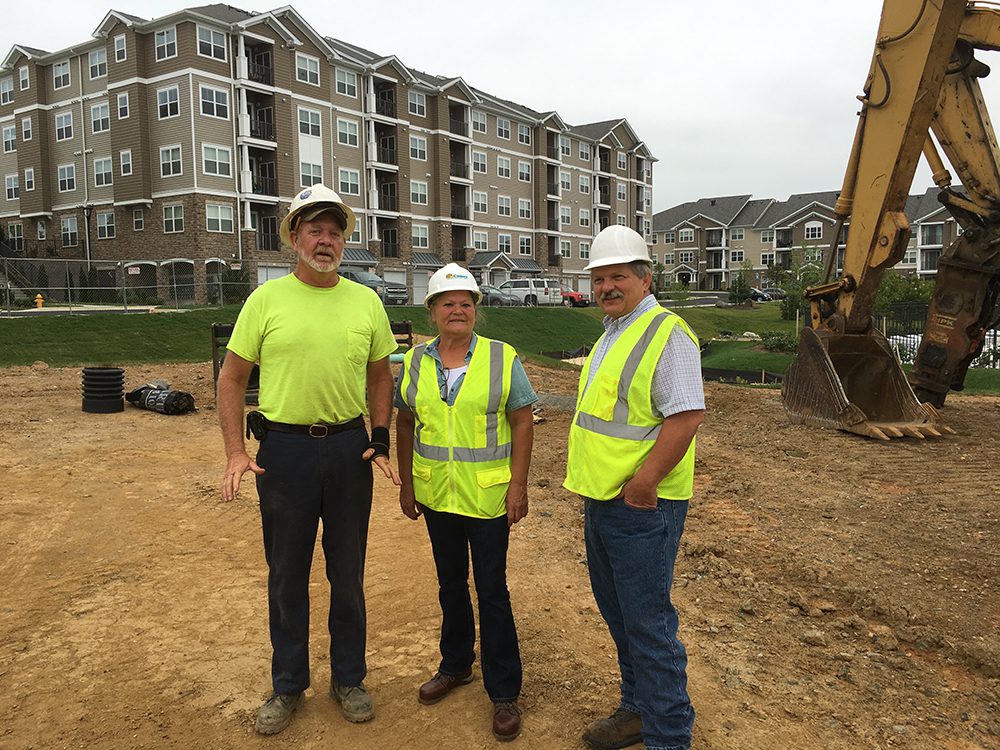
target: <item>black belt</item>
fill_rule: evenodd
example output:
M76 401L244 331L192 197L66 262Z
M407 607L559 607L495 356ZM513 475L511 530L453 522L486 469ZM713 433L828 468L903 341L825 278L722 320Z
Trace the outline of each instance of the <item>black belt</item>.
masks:
M337 433L364 427L365 423L363 417L359 416L346 422L336 424L322 423L316 423L308 425L283 423L265 420L264 425L266 430L271 431L300 434L306 434L315 438L322 438Z

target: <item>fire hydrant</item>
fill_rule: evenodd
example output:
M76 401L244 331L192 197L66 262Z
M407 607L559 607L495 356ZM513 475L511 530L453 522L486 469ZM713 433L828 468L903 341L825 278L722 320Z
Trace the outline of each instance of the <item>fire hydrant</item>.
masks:
M39 292L34 299L35 307L38 308L42 308L44 305L44 298Z

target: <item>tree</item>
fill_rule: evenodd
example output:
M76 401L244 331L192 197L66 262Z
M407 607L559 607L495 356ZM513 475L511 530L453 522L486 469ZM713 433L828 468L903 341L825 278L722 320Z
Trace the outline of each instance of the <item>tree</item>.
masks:
M792 250L790 265L783 286L786 296L781 302L781 317L786 320L795 320L797 311L804 316L808 316L808 307L803 293L806 287L816 284L819 280L821 271L814 262L806 262L806 251L815 248L797 248Z
M729 302L740 305L750 299L750 293L751 285L749 280L754 272L752 264L748 261L744 261L738 273L731 279L729 291Z
M886 315L892 306L902 304L928 304L933 294L934 282L920 279L917 275L904 275L890 270L885 273L878 291L875 304L875 313L879 315Z

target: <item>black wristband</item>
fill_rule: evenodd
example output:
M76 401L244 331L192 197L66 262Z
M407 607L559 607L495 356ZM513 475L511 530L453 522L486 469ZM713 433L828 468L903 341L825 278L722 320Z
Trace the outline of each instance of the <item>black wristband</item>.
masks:
M372 456L372 460L377 456L389 457L389 428L382 426L372 427L371 438L368 448L375 450Z

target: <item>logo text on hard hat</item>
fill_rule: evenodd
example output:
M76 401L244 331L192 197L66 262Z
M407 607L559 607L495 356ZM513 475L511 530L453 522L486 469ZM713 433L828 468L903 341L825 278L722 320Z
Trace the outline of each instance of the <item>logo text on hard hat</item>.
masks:
M299 200L304 200L311 196L311 189L307 189L302 191L299 195Z
M467 279L471 278L467 275L454 273L449 273L445 275L445 279Z

